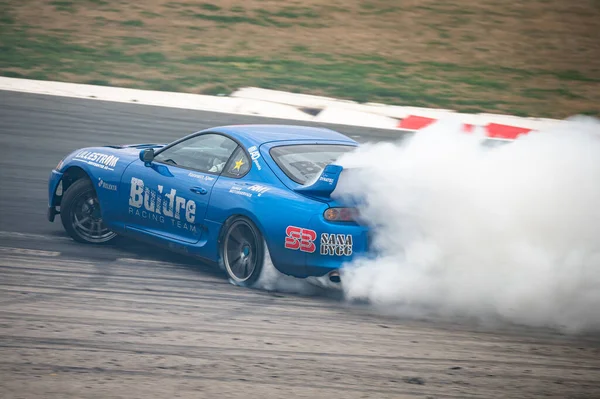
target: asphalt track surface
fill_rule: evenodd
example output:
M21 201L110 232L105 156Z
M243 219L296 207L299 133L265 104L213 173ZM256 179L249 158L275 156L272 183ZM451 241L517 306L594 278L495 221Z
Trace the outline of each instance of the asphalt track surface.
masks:
M222 124L282 122L269 119L0 91L0 342L0 398L270 398L293 397L320 398L470 398L600 398L600 339L597 335L573 336L549 330L505 325L484 326L470 321L410 320L378 314L369 307L349 304L326 295L307 297L239 288L229 284L223 274L195 261L127 240L118 246L100 247L80 245L66 237L59 222L46 222L46 179L51 169L70 150L91 145L146 142L166 142L203 128ZM395 140L400 133L338 126L338 130L362 140Z

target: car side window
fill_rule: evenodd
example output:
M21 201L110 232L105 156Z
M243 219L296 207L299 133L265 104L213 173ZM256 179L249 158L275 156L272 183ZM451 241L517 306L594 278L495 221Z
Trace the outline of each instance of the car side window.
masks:
M246 174L250 169L251 163L248 157L242 147L238 147L234 153L226 167L226 169L223 175L234 178L238 178Z
M154 160L163 163L204 172L220 174L237 146L236 142L229 138L219 134L208 133L195 136L174 145L160 152L155 156Z

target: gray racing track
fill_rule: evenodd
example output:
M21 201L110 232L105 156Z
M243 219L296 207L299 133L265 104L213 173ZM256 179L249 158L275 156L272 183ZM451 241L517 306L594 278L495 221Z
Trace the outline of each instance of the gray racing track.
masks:
M102 248L79 245L66 238L59 223L50 224L45 220L47 175L65 153L79 147L104 144L169 141L205 127L225 124L282 122L269 119L0 91L0 306L0 398L171 398L252 398L304 397L308 398L425 397L533 398L538 397L600 398L600 339L596 336L566 336L552 331L503 325L483 326L466 321L410 320L379 315L366 308L323 296L305 297L243 289L230 285L221 273L189 259L128 241L118 246ZM338 126L339 130L362 141L396 139L400 133Z

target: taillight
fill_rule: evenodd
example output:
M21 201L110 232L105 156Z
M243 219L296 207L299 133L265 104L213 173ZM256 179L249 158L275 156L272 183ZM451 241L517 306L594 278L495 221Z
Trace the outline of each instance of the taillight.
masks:
M358 214L356 208L348 208L339 207L335 208L328 208L324 213L324 218L329 221L340 222L349 222L356 221L357 215Z

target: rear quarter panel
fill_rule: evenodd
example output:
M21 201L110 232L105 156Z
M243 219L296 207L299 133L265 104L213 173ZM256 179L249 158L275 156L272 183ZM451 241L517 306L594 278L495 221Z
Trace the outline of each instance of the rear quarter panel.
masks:
M261 177L261 171L254 171L245 178L237 179L221 176L214 185L207 214L208 221L223 224L232 216L241 215L250 219L260 230L266 240L268 249L275 267L283 273L299 277L306 277L306 268L307 254L318 251L316 244L313 240L313 247L306 245L302 247L290 243L286 232L290 226L300 229L308 229L312 217L322 212L327 208L327 204L298 195L267 174ZM218 251L217 244L212 251Z

